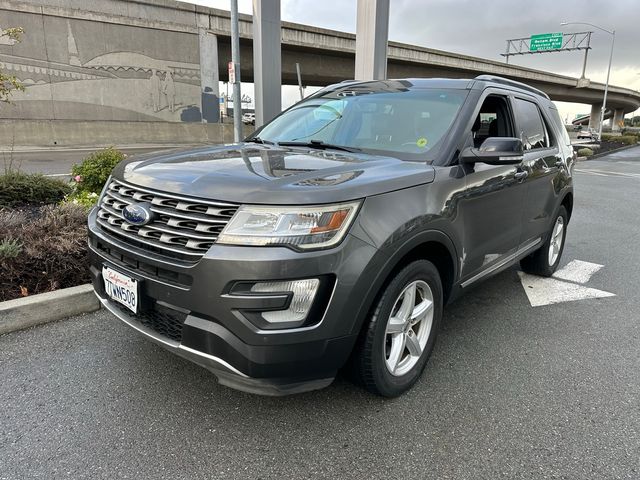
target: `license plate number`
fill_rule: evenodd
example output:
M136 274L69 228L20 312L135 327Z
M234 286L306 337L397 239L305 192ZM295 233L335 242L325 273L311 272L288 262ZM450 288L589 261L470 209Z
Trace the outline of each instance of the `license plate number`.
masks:
M102 270L102 275L106 294L113 300L118 302L124 305L134 313L137 313L138 305L138 281L105 265Z

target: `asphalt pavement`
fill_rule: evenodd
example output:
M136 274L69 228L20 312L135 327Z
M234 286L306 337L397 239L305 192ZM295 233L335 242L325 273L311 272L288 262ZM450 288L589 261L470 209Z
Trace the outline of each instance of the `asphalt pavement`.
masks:
M587 287L610 292L617 296L531 307L515 268L494 277L446 308L441 334L424 375L411 391L398 399L386 400L371 395L340 378L325 390L281 398L258 397L219 386L212 375L146 341L104 311L0 337L0 479L117 478L146 479L304 479L308 478L497 479L640 479L640 301L637 291L640 280L640 226L640 147L577 165L574 214L569 227L563 265L574 259L604 265L587 281Z

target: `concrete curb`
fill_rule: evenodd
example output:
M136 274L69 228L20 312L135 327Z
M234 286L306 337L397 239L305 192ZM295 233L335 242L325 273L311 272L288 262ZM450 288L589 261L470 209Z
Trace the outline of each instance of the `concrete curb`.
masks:
M0 335L7 333L58 320L83 313L93 312L100 308L100 303L94 292L91 283L78 286L12 300L0 302Z

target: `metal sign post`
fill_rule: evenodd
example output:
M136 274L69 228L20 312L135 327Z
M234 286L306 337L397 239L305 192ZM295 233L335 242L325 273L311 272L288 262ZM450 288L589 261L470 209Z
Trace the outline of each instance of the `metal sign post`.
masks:
M232 61L229 66L229 82L233 87L233 106L234 128L234 140L236 143L242 141L242 108L241 97L240 58L239 34L238 25L238 5L237 0L231 0L231 41Z
M299 87L300 97L301 101L304 97L304 89L302 84L301 77L300 64L296 62L296 66L298 85Z
M585 54L581 78L578 81L577 87L584 87L589 85L589 81L585 77L588 51L591 49L590 44L592 30L587 32L571 33L567 34L561 33L549 33L532 35L528 37L507 40L506 49L502 56L506 57L506 63L509 63L510 56L558 52L563 51L584 50Z

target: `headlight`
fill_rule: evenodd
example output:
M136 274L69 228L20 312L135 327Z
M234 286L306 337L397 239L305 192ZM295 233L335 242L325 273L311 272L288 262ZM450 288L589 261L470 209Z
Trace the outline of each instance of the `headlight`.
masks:
M273 246L278 245L291 246L301 249L317 249L329 247L338 244L344 236L352 222L357 212L359 202L346 203L321 206L300 207L292 206L288 207L272 206L243 206L239 208L232 219L224 228L217 240L217 244Z

